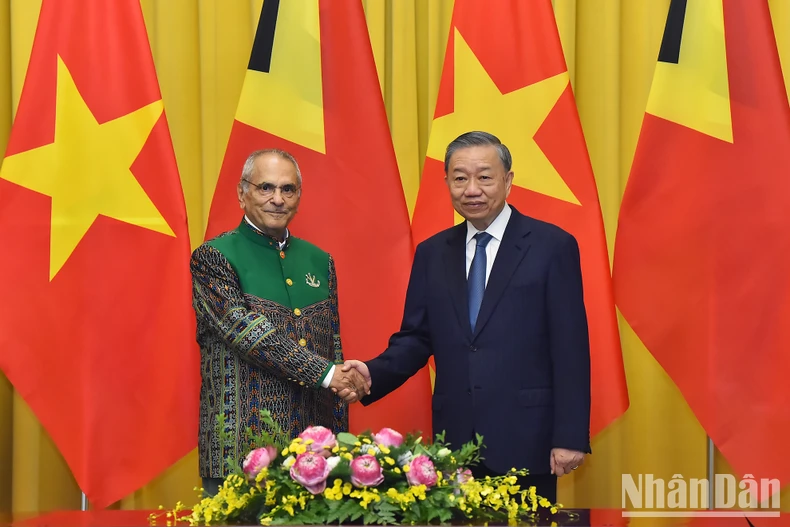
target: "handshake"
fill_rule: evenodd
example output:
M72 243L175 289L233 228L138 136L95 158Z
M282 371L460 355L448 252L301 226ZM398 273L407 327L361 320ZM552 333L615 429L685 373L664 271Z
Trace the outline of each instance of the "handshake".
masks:
M353 403L358 401L370 393L372 382L370 374L367 366L364 362L356 360L346 360L343 365L336 365L329 387L332 391L348 403Z

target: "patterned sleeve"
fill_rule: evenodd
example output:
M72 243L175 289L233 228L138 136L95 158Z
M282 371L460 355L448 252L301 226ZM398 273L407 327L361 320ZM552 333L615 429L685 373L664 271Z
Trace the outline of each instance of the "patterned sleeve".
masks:
M339 301L338 296L337 279L335 266L333 258L329 256L329 269L328 276L331 312L331 325L332 329L335 355L335 362L340 363L344 362L340 332Z
M301 384L318 387L331 365L327 360L314 353L308 351L280 334L264 314L251 311L245 303L237 275L228 261L217 249L205 244L194 251L190 265L193 283L193 303L199 323L203 321L216 330L230 349L244 360L273 374Z
M337 276L334 261L330 254L329 261L328 280L330 300L331 318L331 324L333 335L335 357L335 361L338 365L344 362L340 332L340 327L339 306ZM334 395L333 416L333 433L348 432L349 428L349 417L348 406L342 398Z

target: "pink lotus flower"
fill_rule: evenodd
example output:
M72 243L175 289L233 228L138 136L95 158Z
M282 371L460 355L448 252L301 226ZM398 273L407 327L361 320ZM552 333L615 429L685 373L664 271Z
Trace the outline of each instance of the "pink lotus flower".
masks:
M400 433L390 428L383 428L378 433L373 435L373 438L376 443L389 447L399 447L403 442L404 438Z
M291 465L290 472L291 478L306 488L311 494L316 495L322 493L326 487L326 481L332 469L331 468L326 458L313 452L308 451L297 456L295 462Z
M350 463L351 475L351 481L357 487L376 487L384 481L383 469L377 460L374 455L363 455L356 458Z
M262 470L268 467L277 455L276 449L272 446L266 446L268 447L255 449L248 453L243 462L242 467L243 471L250 479L254 479Z
M305 444L308 451L316 452L325 457L329 457L332 455L331 451L337 444L335 435L328 429L322 426L311 426L304 430L299 436L305 443L312 438L313 442L309 445Z
M428 456L424 455L418 455L411 460L410 469L407 473L407 480L409 484L414 486L421 485L425 485L429 488L437 484L438 477L434 465Z

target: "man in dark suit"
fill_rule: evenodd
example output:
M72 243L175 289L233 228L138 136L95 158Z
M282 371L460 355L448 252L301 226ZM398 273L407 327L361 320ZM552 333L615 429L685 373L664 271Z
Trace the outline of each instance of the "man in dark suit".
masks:
M556 503L556 478L578 467L590 451L590 358L579 249L574 237L556 226L525 216L506 203L513 179L511 152L493 135L483 132L468 132L449 144L445 157L446 180L454 207L467 221L439 233L420 244L416 249L401 329L391 337L387 350L368 362L347 361L343 369L357 368L366 378L372 390L362 401L367 406L402 385L434 356L436 373L432 406L434 433L446 431L446 440L456 449L480 433L484 438L483 465L472 471L478 477L503 474L513 467L530 471L521 483L536 486L538 494Z

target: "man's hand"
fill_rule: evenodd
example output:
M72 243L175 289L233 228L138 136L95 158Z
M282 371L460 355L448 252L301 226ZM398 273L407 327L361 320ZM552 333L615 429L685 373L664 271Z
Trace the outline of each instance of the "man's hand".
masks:
M550 457L551 472L559 477L569 473L574 470L583 463L585 455L583 452L565 449L563 448L553 448Z
M358 371L353 369L347 370L336 367L331 381L329 385L333 392L337 394L347 402L352 403L357 401L369 393L369 385Z
M372 379L368 367L364 362L357 360L346 360L341 369L342 372L358 373L363 379L365 390L365 395L369 394L372 383ZM350 396L350 391L347 387L347 389L337 392L339 396L347 400L347 396ZM362 396L358 397L361 399Z

